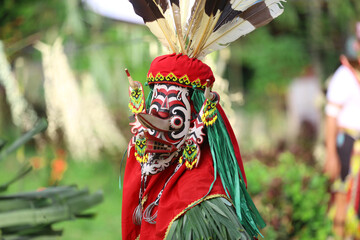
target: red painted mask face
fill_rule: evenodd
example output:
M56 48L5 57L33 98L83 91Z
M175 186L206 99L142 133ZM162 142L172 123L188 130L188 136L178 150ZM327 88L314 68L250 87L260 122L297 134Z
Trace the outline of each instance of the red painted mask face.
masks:
M183 142L184 138L187 134L189 129L191 117L190 94L188 88L180 87L172 85L162 84L156 84L153 91L153 95L151 105L149 110L149 114L159 117L163 119L169 119L171 124L169 132L164 133L162 139L170 143L178 146L179 144ZM155 134L150 134L154 136L159 135L159 133Z
M169 131L162 131L154 127L154 129L148 129L149 135L147 142L148 143L147 150L149 157L148 163L143 166L143 170L152 174L163 170L169 165L172 159L176 158L183 146L190 127L191 115L191 109L190 90L187 88L166 84L155 84L153 91L152 101L148 113L159 118L168 120L170 123ZM164 150L159 152L159 148Z

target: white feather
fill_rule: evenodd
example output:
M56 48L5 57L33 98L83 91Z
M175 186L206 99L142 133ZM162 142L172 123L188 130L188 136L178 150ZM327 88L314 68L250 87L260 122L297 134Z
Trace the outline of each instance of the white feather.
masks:
M184 1L180 1L180 8L181 20L182 32L185 33L186 29L185 30L186 22L187 22L190 10L189 5L190 7L190 1L188 0Z
M173 52L177 53L177 49L178 49L176 42L176 38L174 34L172 34L172 31L165 20L163 18L162 20L151 22L147 22L146 24L150 30L158 39L163 45L164 46ZM164 21L161 24L160 21Z
M256 0L231 0L230 2L232 6L231 5L232 9L233 9L237 11L243 11L247 9L255 3L258 1Z
M265 2L269 9L271 15L274 19L276 18L283 13L284 10L281 2L282 1L286 1L284 0L278 1L280 0L266 0Z
M232 42L256 29L251 23L243 19L239 18L231 22L240 22L235 27L228 24L223 25L217 32L219 34L214 34L210 37L199 55L201 58L210 53L214 51L222 49L226 47Z
M191 7L191 13L189 18L185 26L185 41L191 40L189 46L187 46L187 49L191 49L190 44L195 40L193 40L196 35L195 33L196 33L200 26L200 23L202 19L204 11L205 4L206 0L198 0L200 1L195 1L193 5Z
M172 7L169 1L170 0L167 0L168 6L166 10L165 8L165 12L157 3L157 6L159 10L163 15L167 24L168 28L168 33L169 37L173 43L174 44L175 52L178 53L180 52L180 45L176 37L176 33L177 33L176 29L175 18L174 16Z
M181 49L180 48L181 53L185 54L185 45L182 31L181 20L181 12L179 6L172 4L171 8L172 8L173 15L177 38L179 45Z
M219 50L226 47L230 43L241 37L255 30L255 26L254 26L248 21L239 17L238 17L220 27L219 29L210 36L203 48L201 52L198 57L206 55L213 51ZM283 11L280 4L279 5L280 0L269 0L265 2L271 14L272 18L275 18L280 15Z

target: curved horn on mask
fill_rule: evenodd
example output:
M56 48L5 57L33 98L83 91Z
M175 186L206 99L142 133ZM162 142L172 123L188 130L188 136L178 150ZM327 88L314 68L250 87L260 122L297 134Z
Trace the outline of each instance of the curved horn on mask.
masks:
M209 87L210 83L210 80L209 79L205 82L207 82L206 88L204 94L205 98L209 100L213 100L215 96L210 90L210 85Z
M133 80L128 70L129 69L125 69L125 71L127 75L130 87L135 90L139 88L138 84Z

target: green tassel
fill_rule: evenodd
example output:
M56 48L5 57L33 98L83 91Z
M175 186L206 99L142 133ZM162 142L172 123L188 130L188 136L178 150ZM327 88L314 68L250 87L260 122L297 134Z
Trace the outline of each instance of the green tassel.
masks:
M214 125L207 128L207 134L214 163L215 174L219 173L226 194L232 199L235 207L237 216L241 223L249 234L254 237L261 235L259 228L263 228L265 224L254 204L246 189L241 171L238 165L237 161L231 140L220 114L218 113L218 119L214 124ZM196 111L199 112L205 100L205 98L202 91L194 90L192 97L192 99Z
M150 86L150 90L148 95L145 101L147 111L150 107L153 93L153 88L151 87Z

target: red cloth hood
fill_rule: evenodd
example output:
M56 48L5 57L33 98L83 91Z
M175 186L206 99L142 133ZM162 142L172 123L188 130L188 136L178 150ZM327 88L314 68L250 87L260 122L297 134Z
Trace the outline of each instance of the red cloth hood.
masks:
M204 90L206 86L206 80L209 79L210 81L210 87L214 83L215 79L212 71L210 67L199 60L195 58L190 58L186 55L178 54L172 53L174 54L165 55L155 58L151 64L147 77L148 83L149 85L157 83L165 83L177 85L185 87L195 87L199 89Z

